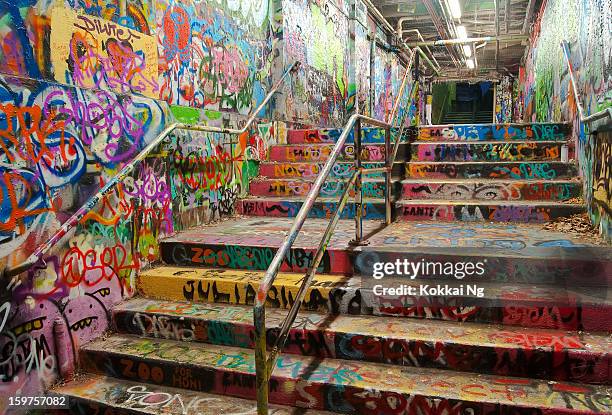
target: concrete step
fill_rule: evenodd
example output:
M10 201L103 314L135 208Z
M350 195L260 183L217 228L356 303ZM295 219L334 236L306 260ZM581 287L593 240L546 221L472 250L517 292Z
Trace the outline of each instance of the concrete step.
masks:
M394 262L399 258L407 258L415 262L425 259L431 261L454 262L468 260L475 262L487 259L486 276L466 276L464 281L504 281L528 283L566 284L579 282L583 286L612 284L612 251L607 247L597 247L579 238L572 238L560 233L545 231L539 226L525 226L478 223L457 224L396 222L387 228L377 221L364 221L364 235L369 241L369 246L353 247L349 243L354 237L354 220L340 220L323 257L318 272L347 275L352 275L355 268L359 275L371 275L371 262ZM283 242L293 223L291 218L241 217L184 231L160 241L160 252L165 263L170 264L251 270L266 270L278 248ZM328 223L324 218L307 220L281 265L281 271L304 272L309 268ZM448 279L448 275L437 278Z
M288 196L283 198L275 197L250 197L237 201L236 205L237 213L250 216L295 217L299 211L304 201L304 197L292 197ZM330 218L337 208L339 197L327 198L320 197L316 201L309 215L310 218ZM363 202L365 214L363 219L384 219L385 215L385 203L384 199L370 198L364 198ZM347 219L354 218L356 209L355 203L349 199L341 215L341 219Z
M55 387L50 391L54 394L67 397L70 402L70 409L63 413L88 414L127 414L131 415L146 414L158 415L163 414L206 415L233 414L256 415L256 401L227 396L157 385L150 382L130 381L102 375L85 374L70 382ZM279 415L290 415L295 414L295 408L277 405L270 405L270 414ZM302 414L315 415L332 415L329 411L305 410Z
M421 141L504 141L512 140L533 141L566 141L570 134L570 124L548 123L518 124L490 124L490 117L488 123L483 124L422 126L418 128L417 139Z
M249 191L252 196L272 197L303 196L307 196L314 182L314 179L309 180L299 179L256 179L250 182ZM384 198L386 185L384 179L364 179L362 188L364 197L369 198ZM339 199L342 195L346 187L346 180L327 180L323 185L319 193L320 197L327 198L335 198ZM353 197L355 193L352 189L349 196ZM400 188L398 182L396 188Z
M296 145L275 145L271 146L269 158L271 161L282 162L324 162L328 160L334 146L333 144L300 144ZM378 144L366 144L362 146L362 161L367 162L384 162L385 158L385 149L384 145ZM345 144L337 160L354 160L354 144ZM398 151L398 157L405 155L406 145L401 145Z
M513 180L487 179L407 179L402 181L402 197L406 199L449 200L479 200L483 201L502 200L562 201L582 196L582 185L581 181L559 180L550 181L538 180Z
M540 161L559 160L561 146L560 142L543 141L503 142L482 141L475 143L449 142L418 142L411 144L411 161L489 161L493 162L504 161Z
M168 264L215 267L250 270L266 270L277 250L281 245L291 225L291 220L276 218L245 217L230 220L184 231L160 241L160 252L163 261ZM312 263L328 220L309 220L304 225L292 248L281 265L281 271L305 272ZM352 267L349 255L350 248L349 243L355 236L355 222L350 220L344 220L339 222L335 232L330 240L319 268L319 272L339 274L352 274ZM364 234L368 235L381 226L377 221L364 221Z
M416 161L406 163L406 178L430 178L434 179L453 178L476 178L507 179L528 180L532 179L543 180L565 179L574 177L578 177L578 170L576 165L572 163L527 161L523 162L423 162Z
M358 276L349 277L329 274L316 274L312 286L308 288L301 310L328 314L373 315L457 322L501 324L508 326L569 330L612 331L612 293L608 290L593 290L578 286L574 289L554 285L530 283L526 284L505 282L493 283L488 280L477 284L483 289L483 296L466 291L463 295L442 296L424 295L385 297L377 297L364 288L364 279ZM137 279L138 293L148 298L163 301L185 301L200 303L252 306L260 283L265 271L255 271L167 266L161 266L144 272ZM266 307L287 310L293 304L303 279L303 273L290 273L280 272L277 277L267 298ZM421 285L431 284L431 281L415 279L404 283L416 287L419 294ZM452 285L458 285L462 282L447 281Z
M606 412L609 408L610 387L458 372L435 369L407 368L396 365L319 358L282 354L273 369L270 381L270 402L274 404L292 403L293 406L355 414L378 414L387 413L386 407L404 408L404 412L415 413L422 408L440 412L441 408L447 408L457 413L490 413L504 408L505 413L524 411L564 414L585 414ZM134 381L154 383L161 386L178 387L201 392L222 394L251 400L255 394L255 363L252 351L234 347L135 337L127 335L114 335L85 345L80 350L81 363L86 370Z
M324 166L324 162L303 162L299 163L293 162L261 162L259 173L261 177L285 179L293 178L316 179L320 173ZM339 161L333 167L328 177L331 179L349 179L354 171L355 162ZM392 175L397 176L403 173L404 167L403 162L397 160L393 168ZM378 168L385 167L385 163L380 162L376 163L362 163L363 168ZM384 173L372 173L367 176L373 178L384 178Z
M321 129L292 129L287 132L287 144L295 144L335 143L342 133L342 129L338 128L323 128ZM385 144L385 130L381 128L369 127L362 127L362 143L367 144ZM391 130L391 141L393 144L399 132L397 128ZM352 130L347 138L347 143L354 143L354 130ZM407 141L407 134L403 135L402 141Z
M300 313L290 332L283 353L318 357L364 361L415 367L433 368L509 376L521 376L534 378L597 384L609 384L612 380L609 369L612 352L612 341L605 336L566 331L494 326L479 324L461 325L451 322L368 316L330 315L314 313ZM253 308L248 306L205 305L188 302L164 302L137 297L113 309L114 321L118 332L146 337L183 341L192 341L254 349ZM279 309L269 309L266 316L266 335L270 348L275 340L287 313ZM588 366L590 371L578 370Z
M399 220L414 220L421 221L426 220L449 221L482 221L528 223L543 223L557 218L585 212L586 208L581 204L552 202L554 201L467 201L433 200L426 201L401 199L396 204L396 215Z

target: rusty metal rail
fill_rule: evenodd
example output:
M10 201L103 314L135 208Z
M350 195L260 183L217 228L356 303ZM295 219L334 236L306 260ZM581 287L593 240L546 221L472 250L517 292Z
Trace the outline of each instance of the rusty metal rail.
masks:
M385 224L390 225L392 218L391 195L392 179L392 169L404 129L402 117L400 117L400 129L393 147L391 149L391 132L415 57L417 50L413 49L392 111L386 122L360 114L355 114L350 117L332 150L327 161L313 184L290 229L271 262L257 291L253 313L255 337L256 386L257 390L257 410L259 415L268 414L269 382L279 354L280 354L306 294L315 275L348 199L351 189L355 188L355 238L349 243L355 246L367 244L363 237L363 190L362 183L363 175L378 172L385 172ZM349 136L353 130L355 168L350 180L346 181L346 186L320 242L313 260L308 269L292 305L284 321L268 356L267 351L265 303L284 258L293 245L319 194L320 190L337 160ZM361 135L362 123L385 129L385 168L366 169L362 167L362 150Z
M43 244L38 247L26 260L13 267L8 267L1 273L6 277L14 277L28 270L37 263L43 260L44 255L53 247L59 243L100 201L134 170L136 166L146 158L148 154L158 146L167 137L175 130L183 130L241 135L248 130L259 114L278 90L287 76L299 68L301 62L295 62L286 69L281 77L273 86L264 99L251 114L242 128L238 129L199 125L194 125L179 123L173 123L167 127L136 156L91 197Z

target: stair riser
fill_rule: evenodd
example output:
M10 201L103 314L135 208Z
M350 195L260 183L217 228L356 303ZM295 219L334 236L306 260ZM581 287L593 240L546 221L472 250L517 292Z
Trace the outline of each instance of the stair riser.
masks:
M260 166L260 174L262 177L275 178L297 178L308 179L315 180L325 165L322 163L299 163L287 162L285 163L262 163ZM331 179L350 179L354 171L354 162L338 162L333 167L328 178ZM384 163L363 163L361 167L368 168L378 168L385 167ZM384 173L372 173L367 175L368 178L384 178ZM402 169L400 164L396 162L392 173L398 174Z
M424 182L419 184L407 183L403 184L402 196L407 199L450 200L480 200L484 201L491 200L543 200L560 201L578 197L583 193L580 183L514 183L508 182L486 183L438 183L428 184Z
M199 266L247 270L267 270L278 248L263 246L226 245L188 244L176 242L161 242L160 247L162 260L166 263L184 266ZM342 274L350 275L352 268L348 252L341 250L327 249L318 268L319 273ZM292 248L283 261L281 271L298 272L305 273L312 264L316 250L312 249Z
M309 194L313 183L302 181L288 181L267 180L263 181L254 181L250 183L250 194L257 196L281 197L286 196L305 196ZM340 198L345 189L345 183L338 181L326 181L323 185L319 193L320 197L333 197ZM385 182L363 182L363 196L367 198L385 198ZM349 196L353 197L355 193L352 189Z
M454 384L452 376L442 384L430 384L423 378L428 394L410 395L389 391L388 382L399 385L403 379L391 379L382 372L364 373L349 367L343 370L318 364L316 368L307 369L302 362L296 362L281 356L270 381L269 402L277 404L291 403L298 407L307 407L354 414L374 414L388 413L394 407L393 413L409 415L423 410L427 413L439 413L446 408L448 413L463 413L494 414L525 413L526 408L507 404L489 404L476 401L484 396L494 402L501 401L510 402L508 397L519 393L528 395L529 384L518 385L510 380L505 384L496 385L466 384ZM199 351L185 349L160 350L167 359L178 359L184 362L180 364L166 360L152 359L98 352L86 351L82 352L83 367L90 371L141 382L234 396L249 399L255 399L255 388L254 363L252 359L243 359L242 355L232 356L219 355L191 356ZM577 403L575 398L572 402L574 409L554 410L557 415L583 414L586 407ZM457 401L437 398L449 390L463 390L464 400ZM550 391L550 401L563 402L566 394L554 389ZM366 378L377 382L375 389L365 389L359 384ZM606 404L590 398L590 404L596 411L604 411ZM295 378L307 370L311 381L305 382ZM188 362L207 360L207 366L194 365ZM476 389L478 394L465 393ZM588 385L580 389L588 392ZM536 413L536 407L529 413Z
M237 212L244 215L255 216L290 217L295 217L302 205L302 201L284 201L280 202L265 200L242 200L237 202ZM337 208L337 203L333 202L316 202L309 214L309 218L330 218ZM384 219L385 215L385 208L383 203L370 203L364 203L365 214L363 219ZM349 219L354 218L355 212L355 203L348 202L341 215L341 219Z
M540 161L553 160L558 160L560 157L560 144L536 143L511 143L489 144L467 144L459 143L455 144L427 143L416 143L411 145L411 161L490 161L494 162L503 161L525 161L536 160Z
M309 130L289 130L287 136L287 144L308 144L321 143L325 144L330 143L335 143L339 138L342 131L341 129L313 129ZM362 128L362 143L367 144L385 144L385 130L378 128ZM354 139L354 130L352 130L347 138L347 143L353 143ZM391 139L393 143L397 135L396 131L391 131Z
M332 145L322 146L324 145L290 145L288 146L272 146L270 152L270 159L279 162L327 162L333 149ZM367 162L385 162L385 149L383 145L373 145L370 144L362 146L362 161ZM343 147L337 160L354 160L354 145L348 144ZM398 152L398 157L405 153L406 145L400 145Z
M363 296L360 289L337 286L320 281L315 281L314 285L308 289L301 310L333 314L372 315L465 322L500 324L533 328L544 328L570 330L588 330L603 331L612 330L611 308L605 305L597 306L582 304L577 297L567 297L562 308L547 298L534 298L533 294L528 292L516 298L524 298L524 302L513 299L479 299L477 305L463 306L465 300L457 297L443 296L406 298L401 303L396 300L381 304L370 296ZM148 276L138 279L138 289L141 294L151 298L170 301L191 301L199 303L226 303L236 305L253 305L258 287L258 283L254 281L200 280L185 278ZM266 306L276 308L287 309L291 307L300 287L296 284L276 282L267 297Z
M418 133L418 140L443 141L449 140L466 141L476 140L481 141L514 140L545 141L562 141L566 140L570 133L569 125L565 124L543 124L521 125L472 124L472 125L437 126L429 127L420 127Z
M404 366L434 368L509 376L516 376L587 383L608 383L608 356L587 350L578 336L552 335L536 331L522 335L502 331L482 337L478 332L467 330L461 340L451 337L435 336L436 341L406 338L406 333L394 333L390 328L386 337L369 334L324 330L325 320L317 322L303 323L306 328L291 329L283 353L320 357L394 364ZM254 328L252 324L230 323L226 319L220 320L191 318L188 309L183 309L181 315L170 315L128 312L124 311L114 313L115 324L120 332L146 337L185 341L194 341L247 348L254 348ZM274 345L281 321L268 322L267 337L268 346ZM240 322L252 320L250 311L244 310L249 315L240 317ZM315 328L312 324L321 324L322 329ZM354 325L352 329L360 325L357 318ZM584 367L591 367L591 371L584 371ZM427 333L426 327L422 327L423 334ZM372 324L365 319L363 325Z
M496 179L551 180L575 177L579 174L574 164L566 163L553 163L506 163L502 164L488 163L471 164L469 163L443 163L439 164L415 163L406 164L406 177L411 178L434 178L438 179L451 178L479 178Z
M529 223L543 223L559 217L565 217L584 212L583 208L572 205L553 205L546 207L517 205L493 206L484 204L478 205L464 205L458 204L440 205L424 204L398 205L397 216L399 220L426 221L430 220L447 221L483 221Z

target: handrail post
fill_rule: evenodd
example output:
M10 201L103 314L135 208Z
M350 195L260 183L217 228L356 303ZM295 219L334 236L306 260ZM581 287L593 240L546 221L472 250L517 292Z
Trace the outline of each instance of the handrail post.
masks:
M258 301L253 310L254 328L255 342L254 347L256 366L256 388L257 410L257 415L268 415L269 378L268 373L272 371L267 364L267 356L265 312L265 299L262 305Z
M391 190L391 185L392 181L391 178L393 166L392 164L393 162L391 154L391 130L389 126L385 130L385 162L387 169L385 175L385 222L388 226L390 224L392 219L391 200L392 194ZM401 136L396 139L401 141Z
M355 227L356 225L355 234L355 239L349 242L350 245L358 246L364 244L363 239L363 179L361 157L362 148L361 141L361 118L357 118L354 129L354 150L355 170L357 175L355 183Z

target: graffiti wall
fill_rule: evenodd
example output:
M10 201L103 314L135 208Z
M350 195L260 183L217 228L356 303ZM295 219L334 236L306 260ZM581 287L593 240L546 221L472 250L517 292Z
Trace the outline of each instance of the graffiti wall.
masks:
M281 108L288 120L296 120L321 125L339 125L344 120L349 92L349 36L348 11L343 4L328 0L313 2L305 0L282 0L284 56L287 64L296 60L303 63L293 81L292 91L286 95L285 107Z
M609 164L609 134L601 134L597 137L585 133L585 126L578 121L577 108L563 51L560 45L562 41L566 41L577 83L577 88L585 113L591 114L612 106L612 2L608 0L570 0L562 2L549 2L539 15L534 27L524 70L521 77L524 117L525 121L571 121L574 126L573 136L576 142L578 161L585 184L585 198L592 220L609 239L612 235L612 223L611 204L605 196L596 200L596 195L605 195L598 190L598 180L604 180L608 189L612 174L603 167Z
M344 3L323 2L250 0L205 2L162 0L155 3L145 0L82 0L64 3L9 1L0 0L0 271L20 263L65 223L82 205L172 122L197 123L238 128L269 90L279 67L298 58L303 64L284 97L272 106L283 107L286 118L319 125L333 125L343 122L349 99L348 11ZM234 213L234 201L248 190L249 179L257 175L258 161L264 159L271 145L285 142L286 123L276 120L262 120L241 136L176 131L125 179L103 197L62 241L46 254L34 268L14 279L0 278L0 412L4 412L6 398L17 393L33 395L74 368L77 348L109 328L109 310L122 299L133 294L135 273L159 258L158 237ZM363 63L356 79L364 109L369 98L369 42L364 36L356 45L356 55ZM283 48L276 42L284 35Z
M159 0L156 5L158 34L160 98L174 104L246 114L261 101L269 89L273 39L271 35L270 4L269 0L247 0L233 1L219 0L205 2L189 1Z
M511 123L513 116L513 79L509 76L504 76L496 86L495 95L495 123Z

